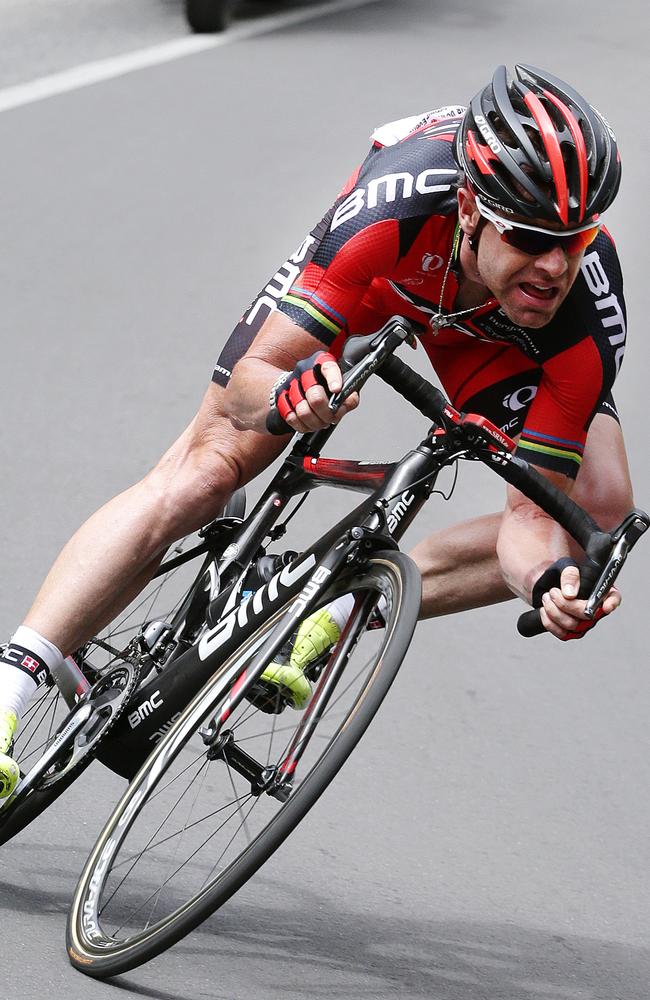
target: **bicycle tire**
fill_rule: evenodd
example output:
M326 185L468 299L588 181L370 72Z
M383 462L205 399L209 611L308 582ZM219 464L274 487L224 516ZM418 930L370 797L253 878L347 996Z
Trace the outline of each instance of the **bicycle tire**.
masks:
M313 748L316 758L298 787L280 805L269 804L272 796L258 794L239 827L245 829L259 801L278 810L268 823L211 880L162 919L121 940L103 925L104 912L148 850L164 846L179 833L155 841L163 826L159 826L140 852L123 859L120 851L152 801L167 790L177 778L169 778L169 771L200 729L202 720L225 710L230 689L219 690L219 680L239 661L244 665L292 602L266 622L217 672L187 708L147 760L110 817L91 854L74 893L67 926L67 951L72 966L89 976L103 978L129 971L167 949L224 904L258 869L282 843L324 791L361 738L393 682L410 643L420 609L421 583L418 570L408 556L394 551L373 554L366 569L342 576L328 591L324 604L339 594L351 592L376 603L382 593L386 601L385 628L376 632L379 650L367 663L357 694L352 688L357 679L347 676L351 652L346 653L345 666L337 681L334 700L329 702L318 724L346 693L348 685L352 704L339 723L334 713L335 730L321 751ZM355 652L362 636L369 636L366 611L351 630L351 648ZM225 764L240 814L240 801L229 763ZM181 839L204 820L188 821L180 832ZM145 900L157 896L151 911L158 906L161 892L167 887L168 879ZM123 878L121 868L135 858L135 862ZM111 893L111 877L119 877L118 889ZM186 869L183 874L183 888L192 881ZM206 793L212 807L215 797L209 785ZM135 892L140 891L143 877L140 871ZM181 758L179 777L188 771ZM160 786L163 774L167 783Z

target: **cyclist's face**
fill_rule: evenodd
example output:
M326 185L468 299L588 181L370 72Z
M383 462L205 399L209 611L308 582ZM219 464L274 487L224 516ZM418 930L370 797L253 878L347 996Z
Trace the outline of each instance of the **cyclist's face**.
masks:
M561 247L556 247L541 255L532 256L515 249L504 243L493 225L487 224L483 230L479 243L477 264L482 280L492 292L510 320L520 326L538 328L548 324L565 298L578 274L583 254L567 255Z
M488 222L481 231L475 265L480 279L498 300L504 312L512 322L520 326L532 328L543 327L549 323L566 297L576 278L582 261L583 253L568 255L559 245L540 255L530 255L510 246L503 241L494 225ZM464 217L461 211L461 224L466 231L468 225L471 232L478 221L478 213Z

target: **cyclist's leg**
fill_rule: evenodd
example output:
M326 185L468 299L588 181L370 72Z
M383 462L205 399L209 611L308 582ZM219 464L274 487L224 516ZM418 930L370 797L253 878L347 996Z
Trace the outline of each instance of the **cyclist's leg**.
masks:
M511 600L515 596L506 585L500 570L496 552L496 544L501 517L501 512L486 515L453 525L436 532L424 539L409 553L416 563L422 576L422 597L421 618L435 617Z
M287 439L236 431L222 412L223 387L210 384L196 418L144 479L107 503L82 526L64 548L48 574L33 605L0 660L0 798L10 794L17 780L17 769L8 754L20 718L48 669L55 671L63 658L99 631L130 603L150 580L165 550L176 540L213 519L237 487L251 479L279 454Z
M236 431L222 413L223 387L211 383L196 417L148 475L102 507L72 537L55 562L25 620L25 624L54 643L65 654L78 647L122 610L148 582L166 548L180 537L196 529L216 515L234 490L270 464L287 442L254 433Z
M36 688L33 677L15 669L17 662L38 663L39 676L61 663L62 655L77 648L130 603L150 580L167 546L185 534L213 519L238 485L250 480L280 453L286 441L248 432L236 432L224 415L223 394L234 365L246 352L284 290L283 282L306 266L329 222L325 217L253 302L229 338L215 366L212 381L195 420L144 480L106 504L75 534L55 562L23 624L12 637L11 655L0 654L0 711L11 709L0 735L0 786L4 764L7 778L11 779L7 754L18 719Z

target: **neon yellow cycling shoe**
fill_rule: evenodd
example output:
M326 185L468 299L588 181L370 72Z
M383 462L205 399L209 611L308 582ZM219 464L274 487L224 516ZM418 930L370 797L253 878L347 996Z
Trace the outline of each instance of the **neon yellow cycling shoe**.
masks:
M286 703L297 709L302 709L308 702L312 692L312 685L305 672L310 665L337 642L340 636L340 630L327 608L322 608L306 618L299 627L293 645L287 658L269 665L261 675L260 682L274 698L276 704L280 701L279 707L275 708L269 702L266 711L280 711ZM256 691L250 699L263 708L257 691ZM279 693L282 699L276 698Z
M0 711L0 799L6 798L12 794L20 778L20 770L18 764L8 753L12 744L17 724L16 714L12 711Z

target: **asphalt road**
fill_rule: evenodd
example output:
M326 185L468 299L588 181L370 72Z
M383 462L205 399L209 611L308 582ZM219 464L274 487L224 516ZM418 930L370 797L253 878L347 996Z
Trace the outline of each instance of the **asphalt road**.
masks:
M650 481L644 420L649 352L641 318L645 295L645 182L646 7L636 0L620 5L559 3L401 0L320 18L0 113L2 254L0 265L2 369L0 462L2 466L0 636L12 632L55 553L82 519L108 497L141 476L193 415L221 344L246 304L319 216L364 150L373 126L430 107L467 100L500 62L529 61L574 81L616 126L624 160L623 191L608 217L624 263L631 336L617 391L640 506L650 507ZM648 554L641 544L622 581L626 604L614 618L581 644L517 638L512 604L420 626L407 662L383 710L338 779L287 845L222 912L160 959L108 985L89 981L69 969L63 946L66 908L79 870L121 783L97 767L15 842L3 848L0 893L3 934L3 996L193 998L428 998L462 1000L647 1000L650 975L650 852L648 848L648 682L644 622ZM185 34L178 6L172 0L24 5L2 0L3 64L0 85L9 85ZM402 411L386 391L374 387L329 453L384 459L418 441L423 421ZM502 491L483 470L463 470L453 504L430 504L429 524L443 523L499 506ZM297 6L249 3L241 18Z

